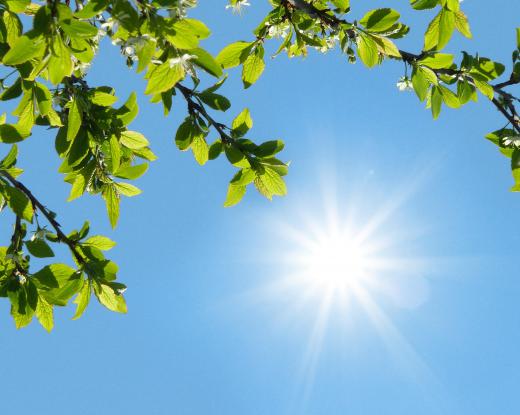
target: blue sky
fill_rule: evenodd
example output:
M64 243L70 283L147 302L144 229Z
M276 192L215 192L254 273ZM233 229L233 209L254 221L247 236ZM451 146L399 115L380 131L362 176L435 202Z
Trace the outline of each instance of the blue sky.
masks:
M20 165L27 170L22 179L58 213L66 230L80 226L84 219L91 219L93 233L107 234L119 243L111 255L120 266L120 279L127 284L128 315L116 315L93 303L79 321L70 321L74 308L56 310L56 328L50 335L36 324L16 332L5 300L0 305L1 395L3 412L58 414L401 414L511 414L519 412L520 357L518 353L520 320L517 252L520 236L514 224L520 207L519 195L507 191L512 183L508 163L483 136L505 123L484 98L459 110L445 110L435 122L412 93L399 92L395 85L404 68L396 62L371 69L349 64L338 54L312 54L302 61L281 56L270 62L258 84L243 92L237 70L232 71L224 90L234 103L224 121L248 106L255 120L252 139L282 138L286 141L285 160L291 160L288 197L269 202L250 190L241 205L225 210L222 205L232 169L223 159L199 168L191 156L175 149L173 135L187 108L181 100L175 100L171 117L163 118L161 108L147 103L142 80L124 67L117 50L106 45L88 77L91 85L112 84L122 100L134 89L140 92L141 113L132 128L146 134L159 158L139 183L144 195L123 202L119 228L110 231L101 199L87 197L67 205L68 187L56 171L60 161L54 151L52 135L42 132L21 145ZM325 314L319 289L304 299L308 286L298 282L281 289L282 283L299 272L286 259L288 254L302 249L302 241L341 223L347 223L355 234L373 226L366 244L381 244L375 255L399 259L397 269L381 269L364 299L353 296L347 304L335 300ZM474 41L455 38L448 51L466 50L509 63L519 8L515 0L487 2L468 0L462 4L471 21ZM250 38L250 32L267 8L260 1L239 17L225 10L225 1L204 2L192 15L207 22L214 34L205 44L214 53L231 41ZM402 48L419 50L422 30L431 14L412 12L404 1L398 8L414 29ZM360 17L366 12L362 3L353 1L353 16ZM5 216L0 226L6 236L10 225ZM370 9L389 3L373 0Z

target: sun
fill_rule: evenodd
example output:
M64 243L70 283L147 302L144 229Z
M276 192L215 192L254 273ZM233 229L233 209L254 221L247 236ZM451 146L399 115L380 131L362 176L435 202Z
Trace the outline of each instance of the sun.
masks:
M351 235L344 234L342 235L324 235L313 243L311 247L302 257L302 262L301 266L311 279L315 280L316 284L321 284L323 287L334 291L339 290L346 290L353 287L367 277L370 266L370 259L360 246Z

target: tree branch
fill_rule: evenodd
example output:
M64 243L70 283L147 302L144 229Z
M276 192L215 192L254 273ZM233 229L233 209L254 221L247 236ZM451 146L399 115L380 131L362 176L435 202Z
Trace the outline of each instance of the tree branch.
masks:
M77 246L76 242L67 237L61 230L61 226L54 217L53 213L46 208L32 193L26 186L17 180L5 170L0 170L0 176L3 176L13 186L25 194L31 202L34 208L38 209L54 229L59 240L67 245L78 262L79 263L84 265L85 261L81 253L77 250Z
M232 144L234 141L232 137L224 131L224 125L214 120L208 113L205 108L193 99L194 91L180 84L178 84L174 87L181 92L188 104L189 109L194 109L202 115L210 125L214 127L219 134L223 142L227 144Z
M334 29L342 25L353 27L354 25L344 19L338 18L331 9L326 9L320 10L314 7L313 5L302 0L282 0L282 4L285 8L287 13L292 8L305 13L310 17L319 19L325 24ZM500 112L512 125L515 130L520 132L520 121L516 115L516 108L512 102L508 106L513 114L511 116L495 97L491 101ZM520 84L520 77L515 77L511 76L509 80L492 86L494 91L506 99L518 99L503 90L504 87ZM419 54L416 54L401 50L399 50L402 60L411 65L427 56L428 52L423 51ZM460 70L446 69L431 69L438 76L443 74L455 76L463 74ZM354 29L347 29L347 33L350 39L356 39L358 35ZM466 78L470 79L471 75L465 74Z

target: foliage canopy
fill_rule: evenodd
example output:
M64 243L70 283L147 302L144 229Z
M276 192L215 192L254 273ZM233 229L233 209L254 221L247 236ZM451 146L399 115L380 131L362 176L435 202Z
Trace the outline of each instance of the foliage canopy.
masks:
M229 126L218 121L218 112L230 109L230 100L218 91L226 79L225 70L240 66L244 88L252 87L265 70L265 43L271 41L280 42L275 55L285 53L290 57L305 56L311 48L324 52L338 47L351 64L358 59L370 69L389 59L402 61L411 74L400 79L398 88L414 90L419 100L431 109L433 118L439 117L442 107L458 108L482 94L505 118L507 126L486 135L511 162L515 184L512 190L520 192L520 121L514 105L519 99L505 89L520 83L520 28L516 28L516 43L509 67L484 57L463 52L461 61L456 63L454 55L442 52L456 30L468 38L472 37L469 23L458 0L410 0L410 6L416 10L435 9L437 13L425 31L423 50L413 54L399 49L396 42L408 34L410 28L400 21L400 13L390 8L375 9L349 20L350 0L270 0L271 10L254 30L251 39L226 45L216 57L201 47L201 42L211 34L204 22L187 17L189 9L196 6L196 0L89 0L32 2L28 0L0 0L0 55L2 71L0 100L11 103L9 119L5 112L0 118L0 141L6 145L6 155L0 163L0 207L15 217L9 245L0 247L0 296L8 298L16 327L25 327L35 316L46 330L53 329L53 306L64 306L75 296L75 320L82 315L93 296L108 309L117 312L127 312L123 293L126 286L116 280L118 266L104 255L116 244L106 236L89 234L89 223L66 234L61 228L56 215L19 180L22 171L17 165L17 143L37 134L39 128L49 128L56 132L55 149L62 162L59 171L71 186L69 202L88 193L103 198L112 228L118 223L120 198L137 196L141 191L131 182L144 174L155 157L146 136L128 128L138 113L137 95L133 92L121 106L111 86L89 86L87 70L106 37L119 49L129 68L143 74L145 81L144 92L169 115L173 95L184 99L187 106L186 118L178 127L174 139L179 151L191 150L196 161L202 165L221 156L237 169L229 184L224 206L233 206L243 198L247 188L253 186L268 199L287 194L283 178L288 172L288 165L277 157L285 145L280 139L257 143L247 138L253 122L248 108L240 112ZM53 258L55 246L62 244L70 251L75 266L52 262L37 271L30 266L31 258ZM249 4L247 0L230 0L227 7L238 12ZM203 71L215 79L215 84L202 86L198 75ZM219 139L209 144L208 135L215 131ZM495 82L505 74L507 79Z

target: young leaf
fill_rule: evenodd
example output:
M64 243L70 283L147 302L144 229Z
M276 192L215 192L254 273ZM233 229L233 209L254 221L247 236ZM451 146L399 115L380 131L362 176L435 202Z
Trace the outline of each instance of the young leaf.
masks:
M360 22L368 31L375 32L383 32L389 29L399 20L400 14L396 11L392 9L388 8L383 8L370 11L364 15Z
M36 316L41 325L49 332L53 329L54 325L53 310L53 306L48 303L43 296L39 296L36 308Z
M246 186L245 186L230 184L228 188L226 199L224 203L224 207L230 207L235 205L241 201L246 192Z
M45 241L41 239L35 239L31 241L31 240L25 242L27 248L32 255L39 258L53 257L54 255L53 251Z
M379 63L379 56L377 44L373 38L361 32L357 38L358 54L360 58L365 65L370 68L374 66Z
M141 190L135 186L128 183L119 182L115 184L118 192L123 195L127 197L132 197L141 194Z
M195 136L191 146L194 156L196 160L200 165L204 165L208 161L209 155L209 148L207 143L203 135Z
M42 37L31 38L26 35L22 35L16 40L9 51L5 54L2 61L4 65L12 66L19 65L43 53L45 47L45 43Z
M227 46L218 54L216 58L216 62L226 69L234 67L239 65L244 62L248 55L254 43L250 43L241 41L233 43Z
M86 280L83 285L77 296L74 300L74 302L77 306L76 311L72 319L75 320L81 317L87 307L90 300L91 290L91 285L90 280Z
M246 108L232 121L232 129L235 136L238 137L244 136L253 126L253 122L248 108Z
M244 88L248 88L257 81L263 72L265 68L265 64L263 59L264 53L263 46L259 45L247 58L244 62L243 66L242 77Z
M127 313L127 308L126 303L123 296L115 291L112 287L104 283L100 283L96 281L94 284L94 288L95 294L98 299L100 303L110 310L116 312L123 313Z
M107 212L111 226L115 228L117 224L119 216L119 196L115 188L115 185L106 185L103 190L102 195L105 201Z
M439 25L439 36L436 49L440 50L444 48L451 38L455 27L455 13L452 11L447 9L443 9L440 14Z
M154 67L151 71L146 89L144 94L157 94L168 90L175 86L175 84L185 77L185 71L183 65L179 63L171 65L169 61L160 65Z
M6 186L2 189L4 192L7 200L7 204L13 211L16 215L20 217L29 222L31 222L34 214L34 210L32 204L25 194L20 190L16 188L10 186Z
M73 97L70 105L68 117L67 134L67 140L70 141L75 138L81 126L82 122L82 114L79 106L77 97Z
M116 243L107 237L100 235L95 235L82 242L82 244L92 246L97 248L101 250L109 250L113 248L116 244Z
M126 131L121 132L121 136L120 140L121 144L122 144L128 148L133 149L140 149L149 146L149 141L145 138L143 134L133 131L126 130Z

